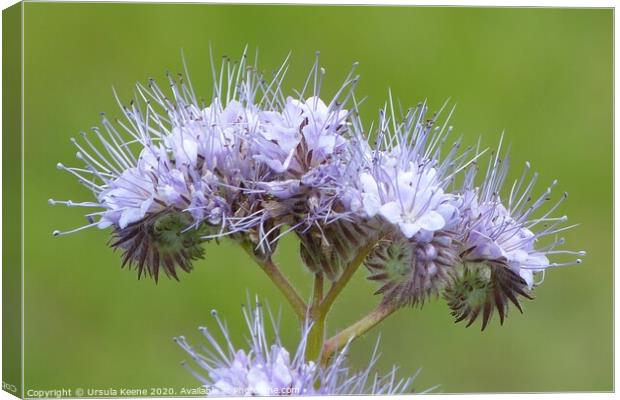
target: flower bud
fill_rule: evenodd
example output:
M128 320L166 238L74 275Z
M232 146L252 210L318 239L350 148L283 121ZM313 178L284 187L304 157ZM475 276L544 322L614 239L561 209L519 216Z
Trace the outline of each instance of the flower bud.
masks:
M395 303L400 306L422 304L431 295L436 294L449 283L451 277L450 273L457 261L456 246L450 234L445 232L438 232L429 240L421 240L417 237L410 239L406 238L399 233L394 233L379 242L366 259L365 264L371 274L368 279L376 281L382 285L374 294L383 294L383 301L389 303Z
M139 278L145 275L153 278L158 282L160 267L167 276L178 280L176 269L180 268L189 273L192 268L192 261L203 258L204 250L201 246L207 229L204 224L199 228L190 227L192 217L187 213L168 209L161 212L149 215L139 221L122 228L115 228L111 244L111 248L123 250L122 267L128 266L137 270Z
M361 222L355 223L342 220L325 225L320 229L313 229L297 232L300 242L300 255L306 266L314 273L324 273L330 281L334 281L339 277L341 272L359 253L365 247L377 241L380 231L372 226L372 222Z
M478 317L482 314L482 325L481 330L485 329L495 309L498 313L502 325L507 314L509 301L511 302L522 312L518 297L521 296L530 299L534 297L529 293L525 280L510 270L505 265L498 263L489 264L481 263L474 264L468 263L454 270L452 283L444 292L444 296L455 318L455 323L468 319L467 327L472 325Z

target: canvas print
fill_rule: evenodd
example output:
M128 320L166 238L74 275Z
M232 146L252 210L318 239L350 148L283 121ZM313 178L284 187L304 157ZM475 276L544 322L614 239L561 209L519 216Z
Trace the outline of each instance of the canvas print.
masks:
M613 9L277 5L23 2L3 12L5 114L21 118L4 123L3 389L19 397L194 397L613 391L612 199Z

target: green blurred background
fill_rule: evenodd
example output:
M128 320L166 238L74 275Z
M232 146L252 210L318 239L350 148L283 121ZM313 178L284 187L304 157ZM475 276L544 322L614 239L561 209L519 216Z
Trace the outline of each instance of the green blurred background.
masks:
M495 145L503 129L512 145L513 177L527 159L541 174L541 190L555 177L570 195L561 212L582 225L566 234L569 247L588 250L584 265L550 271L534 302L526 302L524 316L513 310L503 328L495 320L485 332L454 324L443 301L429 303L423 310L403 309L353 346L352 364L363 367L380 331L382 340L380 370L399 363L401 376L422 369L414 387L421 390L440 383L443 392L612 391L612 9L529 9L381 7L98 4L26 3L25 10L25 189L26 313L25 388L196 387L197 383L179 364L187 357L171 340L182 333L198 344L197 326L214 323L208 313L214 307L226 318L239 344L245 335L240 309L247 293L256 294L276 308L283 304L283 341L292 347L299 331L280 294L240 250L228 243L207 246L207 258L180 281L136 281L136 273L120 270L119 256L106 247L108 232L93 229L67 238L51 238L53 229L68 229L85 223L80 210L47 206L47 198L86 200L89 195L72 177L55 169L56 161L77 165L69 138L97 124L100 110L118 116L111 89L113 85L125 102L133 96L133 84L152 76L163 82L165 71L179 72L182 68L180 49L184 50L196 91L207 97L211 94L208 50L210 42L216 55L238 56L244 45L260 49L260 67L270 71L292 50L292 63L288 83L299 89L318 49L327 70L326 93L333 93L354 61L359 61L362 78L358 92L369 96L363 108L368 122L385 100L389 86L405 106L427 98L434 110L447 99L458 106L452 123L470 144L482 133L485 145ZM362 269L336 305L329 321L330 333L354 321L379 300L371 295L374 288ZM278 257L287 274L307 294L311 286L310 275L299 265L294 239L282 244Z

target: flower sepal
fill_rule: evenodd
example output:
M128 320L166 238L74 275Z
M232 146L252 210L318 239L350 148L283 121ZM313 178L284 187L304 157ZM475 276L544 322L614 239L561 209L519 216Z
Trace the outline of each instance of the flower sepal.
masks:
M172 209L167 209L160 212L147 215L141 220L130 224L123 228L115 227L110 245L114 249L120 249L123 253L121 267L135 268L138 272L138 278L145 276L151 277L157 282L162 269L166 276L178 280L177 267L188 273L193 269L193 261L204 258L204 251L202 244L206 241L203 237L207 235L213 228L204 223L197 227L191 226L191 217L188 213Z
M500 319L500 324L503 324L508 312L510 302L523 314L523 310L519 301L519 298L534 299L526 281L502 263L464 263L453 270L453 278L451 283L444 292L444 297L456 322L467 320L467 327L471 326L481 315L482 319L481 331L486 328L494 312L497 311Z

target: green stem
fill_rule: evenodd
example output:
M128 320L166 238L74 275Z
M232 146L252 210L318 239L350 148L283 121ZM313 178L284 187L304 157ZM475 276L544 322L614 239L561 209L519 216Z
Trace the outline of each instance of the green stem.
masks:
M312 307L318 309L323 298L323 281L324 283L323 275L322 273L319 273L315 274L315 275L313 295L313 302Z
M342 348L349 342L359 337L374 327L398 309L398 307L392 304L381 304L364 317L352 325L346 328L326 341L323 346L322 358L321 362L325 364L335 352Z
M289 302L298 318L302 321L306 318L307 305L288 280L280 271L270 258L264 261L265 262L259 264L273 282L280 290Z
M319 358L325 335L325 316L321 311L320 305L323 298L323 274L320 273L315 274L313 295L311 308L310 309L310 317L313 324L308 335L306 351L306 360L316 360Z
M334 302L340 293L348 283L374 245L374 242L373 244L363 247L357 255L345 269L339 278L332 286L321 303L321 314L326 316Z
M288 301L300 321L304 321L306 317L307 305L288 280L281 272L271 258L262 259L257 256L252 249L247 246L242 246L273 282Z

